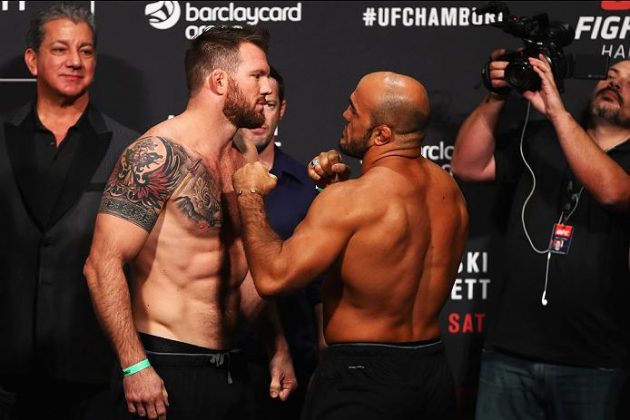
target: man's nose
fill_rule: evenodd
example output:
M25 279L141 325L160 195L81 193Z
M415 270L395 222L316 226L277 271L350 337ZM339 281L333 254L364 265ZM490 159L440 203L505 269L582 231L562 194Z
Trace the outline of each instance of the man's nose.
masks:
M261 78L261 95L266 95L264 96L271 94L271 89L269 81L269 76L267 76Z
M609 82L609 87L617 91L620 91L621 85L620 86L620 82L617 77L612 77Z
M66 61L67 66L74 68L81 68L83 64L82 61L79 51L71 50L70 51L67 58L67 63Z

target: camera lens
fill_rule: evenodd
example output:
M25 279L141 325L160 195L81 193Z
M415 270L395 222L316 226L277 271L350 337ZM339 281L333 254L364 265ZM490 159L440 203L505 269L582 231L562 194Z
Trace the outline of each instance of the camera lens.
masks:
M541 85L541 81L539 77L535 72L527 60L522 58L518 58L511 62L505 69L505 80L510 86L520 92L529 91L536 91L540 89Z

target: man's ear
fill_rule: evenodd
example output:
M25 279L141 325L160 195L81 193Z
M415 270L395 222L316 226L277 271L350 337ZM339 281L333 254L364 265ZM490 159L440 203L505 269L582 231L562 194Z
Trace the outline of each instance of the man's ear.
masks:
M31 48L27 48L24 53L24 60L26 65L30 72L34 77L38 76L37 66L38 58L37 53Z
M219 95L224 95L227 93L229 86L229 78L227 72L223 70L219 69L215 69L207 76L206 83L210 90L215 93Z
M372 133L371 135L374 145L384 145L392 141L392 131L390 127L386 125L382 124L372 129Z
M287 103L286 99L283 99L280 106L280 110L279 119L281 120L283 117L285 113L286 109Z

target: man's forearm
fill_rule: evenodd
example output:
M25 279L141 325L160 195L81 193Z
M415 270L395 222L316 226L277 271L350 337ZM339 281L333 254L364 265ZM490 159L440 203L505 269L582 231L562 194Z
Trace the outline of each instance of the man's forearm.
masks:
M272 300L261 313L257 323L265 348L270 359L279 355L290 358L290 351L284 333L278 313L276 303Z
M240 196L238 200L243 232L245 250L256 288L261 296L269 295L270 288L274 288L276 281L282 278L284 263L279 260L282 248L282 241L269 225L265 214L263 197L255 193L247 193Z
M243 282L240 287L240 293L241 297L240 304L240 310L242 315L247 322L253 325L258 321L262 313L270 302L268 300L261 298L256 289L251 274L249 270Z
M614 210L622 212L630 209L630 177L621 166L608 156L605 152L574 119L569 113L565 112L551 120L557 134L562 149L573 172L581 183L599 203Z
M129 289L122 268L119 264L99 262L94 262L88 258L84 272L86 276L96 314L102 326L112 343L123 368L133 365L147 356L140 342L132 319Z
M313 309L316 321L318 348L320 352L326 349L327 345L324 332L323 304L321 302L313 306Z

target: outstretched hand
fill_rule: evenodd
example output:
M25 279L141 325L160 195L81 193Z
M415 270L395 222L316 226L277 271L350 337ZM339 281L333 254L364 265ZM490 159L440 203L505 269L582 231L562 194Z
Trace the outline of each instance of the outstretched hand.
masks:
M309 162L307 170L309 177L316 183L318 187L323 188L333 183L343 181L348 179L350 175L350 167L343 162L341 156L337 150L332 149L326 152L321 153Z

